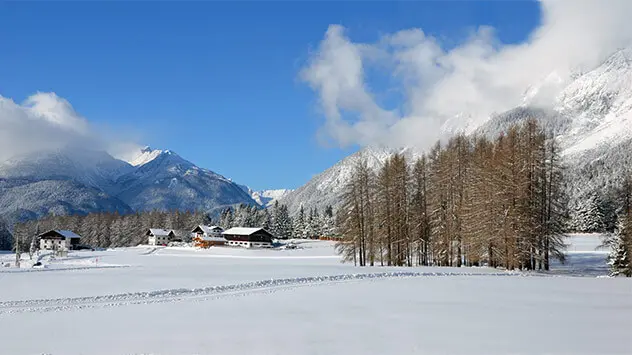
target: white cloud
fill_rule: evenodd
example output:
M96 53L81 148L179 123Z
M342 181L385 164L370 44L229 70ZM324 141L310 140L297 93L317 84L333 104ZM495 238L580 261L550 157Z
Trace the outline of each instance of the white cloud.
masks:
M632 0L598 0L541 0L541 26L533 31L528 40L521 44L505 45L498 42L492 28L482 26L462 44L450 50L445 50L437 39L426 35L422 29L408 29L386 35L375 43L354 43L346 36L343 27L331 25L317 49L299 75L317 94L326 119L323 130L329 137L342 146L353 144L380 144L418 146L424 147L436 140L444 131L465 130L474 127L494 113L505 111L523 103L525 93L529 90L531 102L540 105L551 104L558 90L574 71L587 70L597 65L615 50L632 43L632 22L628 19L632 10ZM375 88L368 88L367 67L375 63L375 70L387 70L405 100L398 107L386 108L379 105Z
M26 99L22 106L31 116L41 118L41 119L57 125L61 128L75 132L79 134L88 134L88 124L86 120L78 114L67 100L58 96L54 93L45 93L39 92Z
M71 146L81 149L86 148L97 150L106 150L117 156L124 156L131 148L136 150L137 146L131 143L122 143L117 140L107 138L102 132L96 133L87 120L75 111L69 102L53 93L43 93L39 92L27 98L21 105L11 99L0 96L0 162L15 156L43 150L51 150Z
M328 119L325 128L336 141L347 144L359 141L366 143L378 136L382 130L395 122L396 115L380 107L374 102L364 81L364 76L362 46L350 42L344 35L342 27L333 25L327 31L319 49L311 58L309 68L301 73L302 79L309 83L315 91L320 92L320 102L325 115ZM343 118L344 112L357 112L360 119L351 122Z

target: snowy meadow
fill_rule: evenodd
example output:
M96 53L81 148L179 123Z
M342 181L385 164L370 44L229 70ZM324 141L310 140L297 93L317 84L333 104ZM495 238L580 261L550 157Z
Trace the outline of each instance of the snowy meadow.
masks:
M386 353L469 354L632 354L632 282L626 278L606 278L605 251L595 249L601 243L599 237L592 235L572 235L567 253L568 261L565 265L554 264L551 273L520 273L488 268L381 267L363 268L341 263L330 241L301 241L295 250L255 250L221 247L207 249L138 247L97 251L73 252L66 258L51 259L43 257L43 268L2 268L0 274L0 326L4 341L0 354L216 354L248 353L265 354L382 354ZM0 254L3 264L15 259L13 254Z

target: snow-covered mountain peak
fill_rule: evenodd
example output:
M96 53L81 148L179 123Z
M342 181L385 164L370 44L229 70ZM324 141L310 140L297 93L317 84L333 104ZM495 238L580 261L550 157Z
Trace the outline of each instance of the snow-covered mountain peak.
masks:
M613 54L604 62L604 66L605 66L611 69L629 69L632 63L632 46L627 48L623 48L619 50Z
M211 212L242 203L256 205L255 201L236 184L226 178L207 169L200 168L169 150L155 150L149 147L140 148L138 154L130 163L116 159L104 151L66 147L62 149L53 149L25 154L0 163L0 214L12 221L33 218L52 213L81 213L105 211L118 211L122 213L146 210L197 210Z
M279 189L275 190L271 190L253 191L250 195L254 201L264 207L271 206L276 201L291 192L293 190L285 189Z
M300 209L301 205L305 208L316 208L320 210L325 208L329 205L336 206L347 183L350 180L357 163L360 161L366 162L368 168L373 171L376 171L382 167L385 161L395 153L399 153L404 155L411 161L418 155L413 148L393 148L382 146L368 146L345 158L330 168L312 178L309 182L298 189L288 192L278 199L280 203L287 204L291 214L294 214Z
M264 190L256 191L245 185L239 185L244 191L250 195L253 200L263 207L267 207L272 205L275 201L282 198L289 193L290 193L294 190L288 189L280 189Z
M595 69L584 74L568 85L557 97L556 111L564 117L570 118L571 125L562 140L562 144L566 154L572 154L596 147L601 144L615 144L626 139L632 138L632 48L626 48L616 52Z
M34 181L52 179L71 179L93 187L101 187L106 186L108 182L132 170L131 166L125 162L116 159L104 151L85 149L76 149L71 147L33 152L24 155L16 156L0 164L0 178L27 178Z
M522 106L525 107L529 106L542 107L549 107L554 103L554 99L557 93L559 93L568 82L572 74L568 73L563 74L557 71L553 71L537 83L529 86L525 92L522 101Z
M472 134L482 134L492 137L503 131L512 124L519 123L527 119L538 119L546 129L555 132L559 139L563 155L572 155L576 153L607 152L632 141L632 47L627 47L614 53L595 68L584 68L565 71L557 70L538 78L524 91L522 99L517 101L515 107L484 118L476 116L476 112L463 112L446 121L440 129L441 135L445 137L459 133ZM410 149L399 150L380 147L367 147L345 158L330 168L315 176L306 184L281 198L280 202L287 204L291 213L295 213L301 206L323 208L328 205L336 206L339 202L345 185L350 179L356 162L361 159L365 160L369 168L376 171L392 153L399 152L404 153L410 162L416 157L416 150Z
M155 150L148 146L146 146L141 149L139 154L136 157L129 161L130 164L137 167L148 163L152 161L162 154L167 153L165 154L169 154L172 152L168 151L159 150Z
M255 204L251 197L239 188L239 186L223 176L210 170L201 168L170 150L155 150L145 146L134 161L135 169L130 173L119 178L116 183L122 188L118 196L136 210L153 209L203 210L208 211L215 210L242 203Z

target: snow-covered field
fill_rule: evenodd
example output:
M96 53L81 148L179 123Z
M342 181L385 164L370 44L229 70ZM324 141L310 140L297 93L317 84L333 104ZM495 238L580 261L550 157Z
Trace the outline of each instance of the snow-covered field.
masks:
M632 353L632 280L594 277L606 273L605 253L593 250L600 242L596 236L576 235L571 238L568 265L558 266L550 275L514 273L485 268L362 268L340 263L330 242L304 242L298 250L252 250L225 248L205 250L142 247L93 252L75 252L68 259L44 260L45 269L0 268L0 354L6 354L348 354L628 354ZM15 259L13 254L0 254L2 264Z

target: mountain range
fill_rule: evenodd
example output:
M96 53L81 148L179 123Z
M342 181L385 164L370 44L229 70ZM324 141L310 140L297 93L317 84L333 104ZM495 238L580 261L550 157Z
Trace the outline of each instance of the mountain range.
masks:
M156 209L204 210L210 213L239 203L267 207L278 201L287 205L292 215L302 207L322 209L329 205L336 207L340 202L342 193L356 162L360 159L366 160L370 168L377 170L392 153L400 152L413 159L420 153L410 148L367 147L345 158L295 190L282 189L278 190L254 191L210 170L201 168L172 151L144 148L129 162L116 159L104 152L69 147L61 150L28 154L0 163L0 216L12 221L36 218L50 213L65 214L107 211L123 213ZM522 105L490 117L480 125L465 124L467 134L497 135L511 125L530 118L537 119L558 138L569 178L568 192L575 206L589 195L616 183L616 178L622 170L632 166L632 49L628 48L616 52L600 65L585 73L576 73L566 83L553 74L542 83L537 83L526 89ZM561 88L552 105L544 106L538 104L534 98L552 82ZM443 137L456 133L450 121L442 128Z
M141 150L136 158L128 162L116 159L104 152L69 147L60 150L39 152L13 158L0 164L0 215L10 222L35 218L49 214L80 214L105 211L123 213L150 210L201 210L212 212L231 206L242 204L259 205L242 187L223 176L206 169L200 168L170 150L154 150L148 147Z
M294 190L288 189L282 189L262 190L256 191L252 189L245 185L240 185L241 188L250 195L253 200L263 207L269 207L273 205L276 201L281 199Z
M539 91L549 83L539 83L527 89L524 97L523 104L505 112L491 116L488 120L477 126L465 124L469 129L462 133L496 136L511 125L534 117L548 130L554 132L559 141L568 179L568 192L572 209L596 191L604 190L615 183L622 170L632 168L632 48L620 49L597 67L587 72L575 74L569 82L559 82L554 74L547 79L562 87L552 106L544 107L538 105L534 99ZM296 213L302 205L305 209L316 208L321 210L328 205L338 206L343 190L356 162L360 159L366 160L369 167L376 171L392 153L403 152L410 158L417 154L411 149L398 149L378 147L367 147L344 159L315 177L301 187L281 197L279 201L288 205L290 213ZM444 138L457 132L444 125L443 130Z

